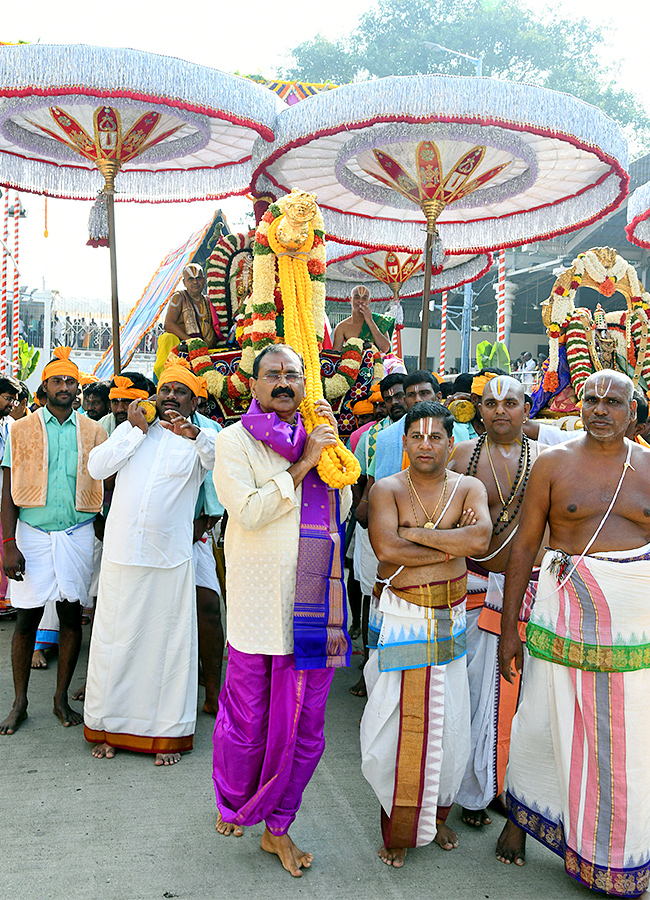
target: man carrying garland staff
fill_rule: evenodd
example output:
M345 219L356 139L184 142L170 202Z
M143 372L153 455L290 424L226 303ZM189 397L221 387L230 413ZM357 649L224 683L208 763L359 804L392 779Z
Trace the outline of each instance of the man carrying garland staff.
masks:
M189 420L196 407L200 383L187 364L168 364L160 376L156 403L157 419L148 425L140 400L130 402L127 421L117 428L102 447L96 448L89 460L89 471L98 479L117 475L111 505L106 521L97 606L90 648L84 715L86 739L95 745L92 752L95 758L112 758L117 748L155 755L155 765L171 765L179 761L182 752L192 750L197 708L197 625L193 555L193 526L195 507L201 483L214 464L214 430L199 428Z
M406 415L403 444L409 460L409 468L375 483L370 496L369 528L372 545L380 562L375 598L382 621L378 647L371 654L365 669L368 698L361 724L362 771L380 800L384 845L378 853L385 864L402 867L408 847L422 846L434 840L446 851L458 846L458 837L445 823L465 771L470 745L470 712L465 653L466 554L484 554L490 539L491 528L485 488L477 479L445 469L452 441L453 415L438 402L416 403Z
M217 493L228 514L225 538L227 601L228 665L214 732L214 780L219 811L217 829L221 835L242 835L242 827L265 820L261 849L277 855L292 876L301 876L301 867L310 867L313 857L296 846L287 833L300 807L303 793L324 751L324 710L335 667L349 665L350 643L346 631L346 600L343 582L343 526L352 499L349 486L340 492L328 487L315 471L324 448L336 445L335 420L327 401L316 401L316 411L331 423L316 426L307 437L298 408L305 396L305 378L302 358L288 346L271 343L256 357L250 383L254 401L240 422L218 433L215 447L220 462L213 473Z
M94 536L93 522L102 505L103 489L101 482L91 475L88 466L90 451L106 440L106 432L97 422L72 410L80 375L78 367L69 360L71 348L58 347L42 373L45 402L35 413L15 422L11 429L2 462L4 472L2 505L3 567L12 584L12 604L18 613L12 648L15 701L11 713L0 725L0 734L13 734L27 716L27 690L36 634L46 603L54 600L59 621L59 656L54 711L64 726L78 725L83 717L68 705L68 691L81 645L81 605L88 605L88 592L92 575Z
M450 468L477 477L486 487L493 525L490 545L486 553L468 558L467 641L467 663L472 713L472 745L466 773L456 800L463 808L463 821L476 827L492 823L486 808L502 793L508 756L510 729L519 693L519 679L512 685L501 679L497 660L504 575L512 540L519 526L521 506L532 463L538 454L538 444L528 440L521 430L529 411L522 385L510 376L495 376L489 373L474 379L472 393L480 397L480 412L485 430L479 437L456 445L449 463ZM525 613L529 613L535 587L534 581L528 586Z
M568 443L545 451L533 466L522 509L522 519L507 565L499 660L502 674L508 681L522 668L523 650L517 626L519 609L546 526L550 527L549 547L541 565L537 595L527 629L527 657L522 699L513 723L505 796L510 817L497 843L497 857L503 862L523 865L525 833L531 834L563 858L567 874L593 890L624 897L637 897L647 889L650 876L650 810L647 802L650 773L650 728L647 709L650 692L650 607L647 601L650 584L650 452L623 437L635 412L632 379L609 369L592 374L584 384L581 413L586 432Z

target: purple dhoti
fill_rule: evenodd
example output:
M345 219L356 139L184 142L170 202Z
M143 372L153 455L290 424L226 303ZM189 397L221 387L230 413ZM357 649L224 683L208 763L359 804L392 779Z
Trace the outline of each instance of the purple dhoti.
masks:
M334 672L333 668L296 670L293 654L276 656L242 653L229 645L227 670L214 731L214 781L218 806L224 822L247 826L263 821L272 835L285 835L297 815L304 790L317 766L325 747L324 730L325 707Z

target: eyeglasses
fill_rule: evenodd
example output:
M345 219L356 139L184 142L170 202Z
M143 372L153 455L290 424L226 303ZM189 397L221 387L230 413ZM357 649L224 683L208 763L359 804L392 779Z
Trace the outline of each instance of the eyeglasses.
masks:
M283 378L288 384L297 384L304 380L305 376L304 374L292 372L284 373L276 373L272 372L261 376L268 384L275 385L279 384Z
M20 401L16 398L12 396L5 394L0 394L0 400L2 400L8 405L15 405L13 406L19 405Z

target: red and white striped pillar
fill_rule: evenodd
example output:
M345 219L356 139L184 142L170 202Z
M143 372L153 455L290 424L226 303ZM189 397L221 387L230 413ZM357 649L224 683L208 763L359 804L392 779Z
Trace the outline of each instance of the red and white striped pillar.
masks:
M505 272L506 268L505 261L505 249L499 250L498 265L498 279L497 302L497 316L496 339L501 342L505 342L506 336L506 320L505 285L506 279Z
M497 304L496 341L505 342L506 338L506 308L505 297L506 291L505 286L506 280L505 249L500 249L498 257L498 276L496 293L497 295Z
M441 328L440 345L439 374L444 376L445 364L446 341L447 321L447 306L448 292L443 290L442 295Z
M20 211L20 203L17 193L14 200L14 272L12 306L12 364L13 374L17 375L19 367L19 271L19 233Z
M2 252L2 277L0 301L0 372L4 372L6 368L7 340L7 281L8 259L9 225L9 201L8 192L5 188L4 197L3 243Z

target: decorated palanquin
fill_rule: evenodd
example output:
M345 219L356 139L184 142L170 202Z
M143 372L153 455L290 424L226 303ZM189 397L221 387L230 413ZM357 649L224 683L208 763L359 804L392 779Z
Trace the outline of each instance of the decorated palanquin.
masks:
M187 342L187 351L182 345L171 352L187 356L196 374L205 377L208 385L210 415L223 423L240 417L250 402L249 381L256 355L268 344L286 341L285 304L279 278L279 259L286 255L305 260L309 281L310 313L318 344L324 395L339 414L339 431L345 435L356 427L348 402L368 395L371 384L383 376L381 357L376 348L358 339L350 339L339 354L322 349L325 329L325 247L323 218L312 196L303 192L294 191L269 206L253 236L238 234L225 236L216 245L207 263L207 292L224 335L229 335L225 347L209 351L204 341L195 338ZM282 244L282 229L286 229L289 222L299 231L309 225L314 235L308 249L286 249ZM269 243L269 231L274 235L277 231L280 244L275 251Z
M544 365L542 381L533 394L532 416L554 418L578 414L585 383L590 374L605 368L612 368L629 375L636 386L648 393L650 386L650 354L648 350L648 337L650 296L640 283L634 268L613 249L604 247L592 249L578 256L570 267L558 276L549 298L542 306L542 316L549 340L549 357ZM598 303L593 313L585 307L576 307L574 301L579 287L591 288L607 299L619 294L626 304L625 308L607 312Z

